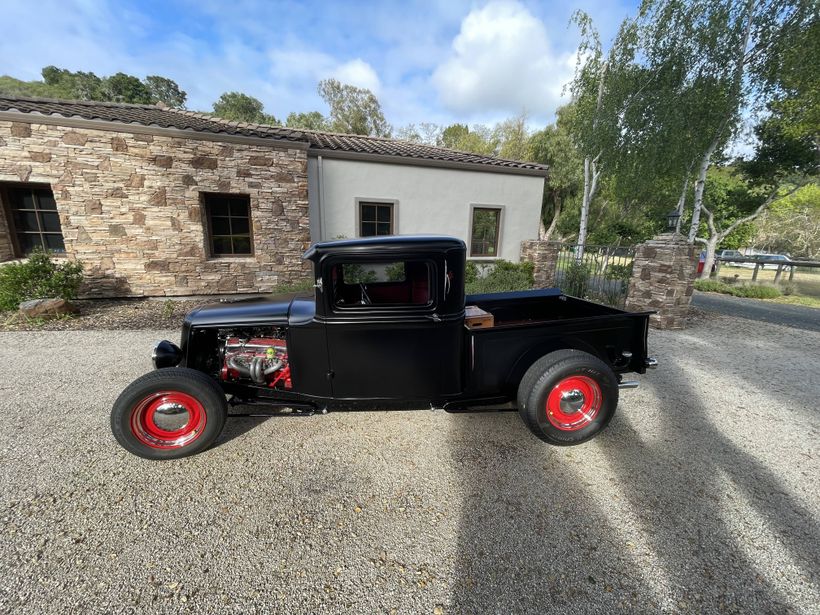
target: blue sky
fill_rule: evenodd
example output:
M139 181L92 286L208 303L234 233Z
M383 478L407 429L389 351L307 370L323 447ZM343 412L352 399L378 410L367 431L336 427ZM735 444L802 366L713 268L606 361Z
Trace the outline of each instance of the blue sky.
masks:
M40 69L48 64L105 75L121 71L141 76L158 74L175 79L188 94L188 108L207 111L222 92L238 90L261 99L269 112L282 119L291 111L327 110L315 91L318 80L331 76L375 91L389 120L395 126L423 122L491 123L525 110L535 126L548 122L562 99L562 87L572 74L579 34L567 24L573 11L581 8L591 15L605 42L611 39L623 17L635 10L636 0L577 0L570 2L541 2L506 0L485 2L404 0L395 2L218 0L189 1L65 0L60 1L4 0L5 24L16 24L0 37L0 73L28 80L39 78Z

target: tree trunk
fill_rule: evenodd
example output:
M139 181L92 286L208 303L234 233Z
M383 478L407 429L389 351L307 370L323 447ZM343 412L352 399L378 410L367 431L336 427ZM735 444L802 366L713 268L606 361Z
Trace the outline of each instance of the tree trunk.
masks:
M721 129L710 144L701 161L695 186L692 219L688 236L688 243L694 243L700 224L700 217L702 206L706 176L710 163L711 158L719 142Z
M544 232L540 234L540 238L544 241L549 241L557 225L558 220L561 213L562 203L560 193L556 190L553 191L554 210L554 214L549 227ZM541 227L543 230L543 217L541 223Z
M583 257L585 246L588 226L590 205L597 191L600 172L597 168L597 164L598 156L594 160L587 157L584 160L584 190L582 200L581 215L579 233L576 251L576 260L580 262Z
M711 158L714 153L731 116L739 104L732 110L728 110L715 133L713 139L702 158L695 190L695 196L693 206L693 216L688 237L689 244L694 242L699 226L706 173L709 167ZM746 17L742 36L735 51L737 60L732 80L732 98L738 100L740 96L746 64L746 49L749 43L752 29L756 0L746 0Z
M719 236L712 236L706 240L698 238L699 242L704 244L706 254L703 269L699 275L699 279L706 279L710 278L712 269L715 263L716 248L720 240Z
M775 200L789 196L801 188L805 184L800 182L787 193L778 197L779 186L775 187L764 202L759 205L751 214L736 220L725 229L719 231L715 223L713 213L703 205L702 209L706 214L706 220L709 233L709 238L695 238L699 242L706 246L706 252L704 266L699 279L708 279L711 273L711 269L714 264L716 248L725 238L741 225L753 221L771 205Z
M691 175L691 169L694 161L691 161L687 169L683 186L676 209L678 216L676 223L675 233L680 233L683 216L685 209L686 195L687 193Z

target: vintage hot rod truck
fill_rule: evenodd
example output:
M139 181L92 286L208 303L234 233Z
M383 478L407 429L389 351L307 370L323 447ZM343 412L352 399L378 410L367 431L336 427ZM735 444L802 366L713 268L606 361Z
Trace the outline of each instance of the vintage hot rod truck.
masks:
M314 264L314 292L220 303L195 309L185 317L180 347L168 341L158 342L153 351L154 370L129 385L115 402L111 417L112 430L119 443L134 454L153 459L179 458L207 448L221 432L231 404L259 403L320 411L341 408L462 408L516 401L522 419L535 435L551 444L566 445L587 441L605 427L613 416L621 389L638 385L621 379L626 372L642 373L657 362L647 356L648 313L630 313L561 294L557 289L465 296L466 245L459 239L431 236L393 236L315 243L303 256Z

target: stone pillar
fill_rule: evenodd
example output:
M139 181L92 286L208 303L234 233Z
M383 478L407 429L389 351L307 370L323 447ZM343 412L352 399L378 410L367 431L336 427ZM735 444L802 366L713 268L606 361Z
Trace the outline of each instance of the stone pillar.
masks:
M534 267L534 288L540 288L550 287L554 286L556 269L557 267L560 244L556 242L552 242L537 240L526 240L521 242L520 257L522 261L528 261L533 263Z
M629 311L643 311L654 310L658 312L650 317L650 324L660 329L676 329L683 328L693 292L694 279L696 275L696 251L694 246L687 243L686 238L676 233L665 233L637 246L625 307Z

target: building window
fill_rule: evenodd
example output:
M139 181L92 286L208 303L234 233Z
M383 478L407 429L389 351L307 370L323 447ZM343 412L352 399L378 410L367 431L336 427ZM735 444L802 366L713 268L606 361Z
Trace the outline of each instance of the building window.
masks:
M17 256L28 256L35 248L64 254L65 248L57 207L51 189L44 187L13 186L5 189L5 194L11 219L11 230L14 236Z
M208 225L210 249L211 256L252 255L252 239L250 215L250 198L246 195L232 195L204 194L204 200Z
M388 235L394 234L394 204L390 203L363 201L359 201L359 236L362 237Z
M497 208L474 207L472 211L472 220L470 250L470 257L497 257L498 253L498 246L501 215L501 209Z

